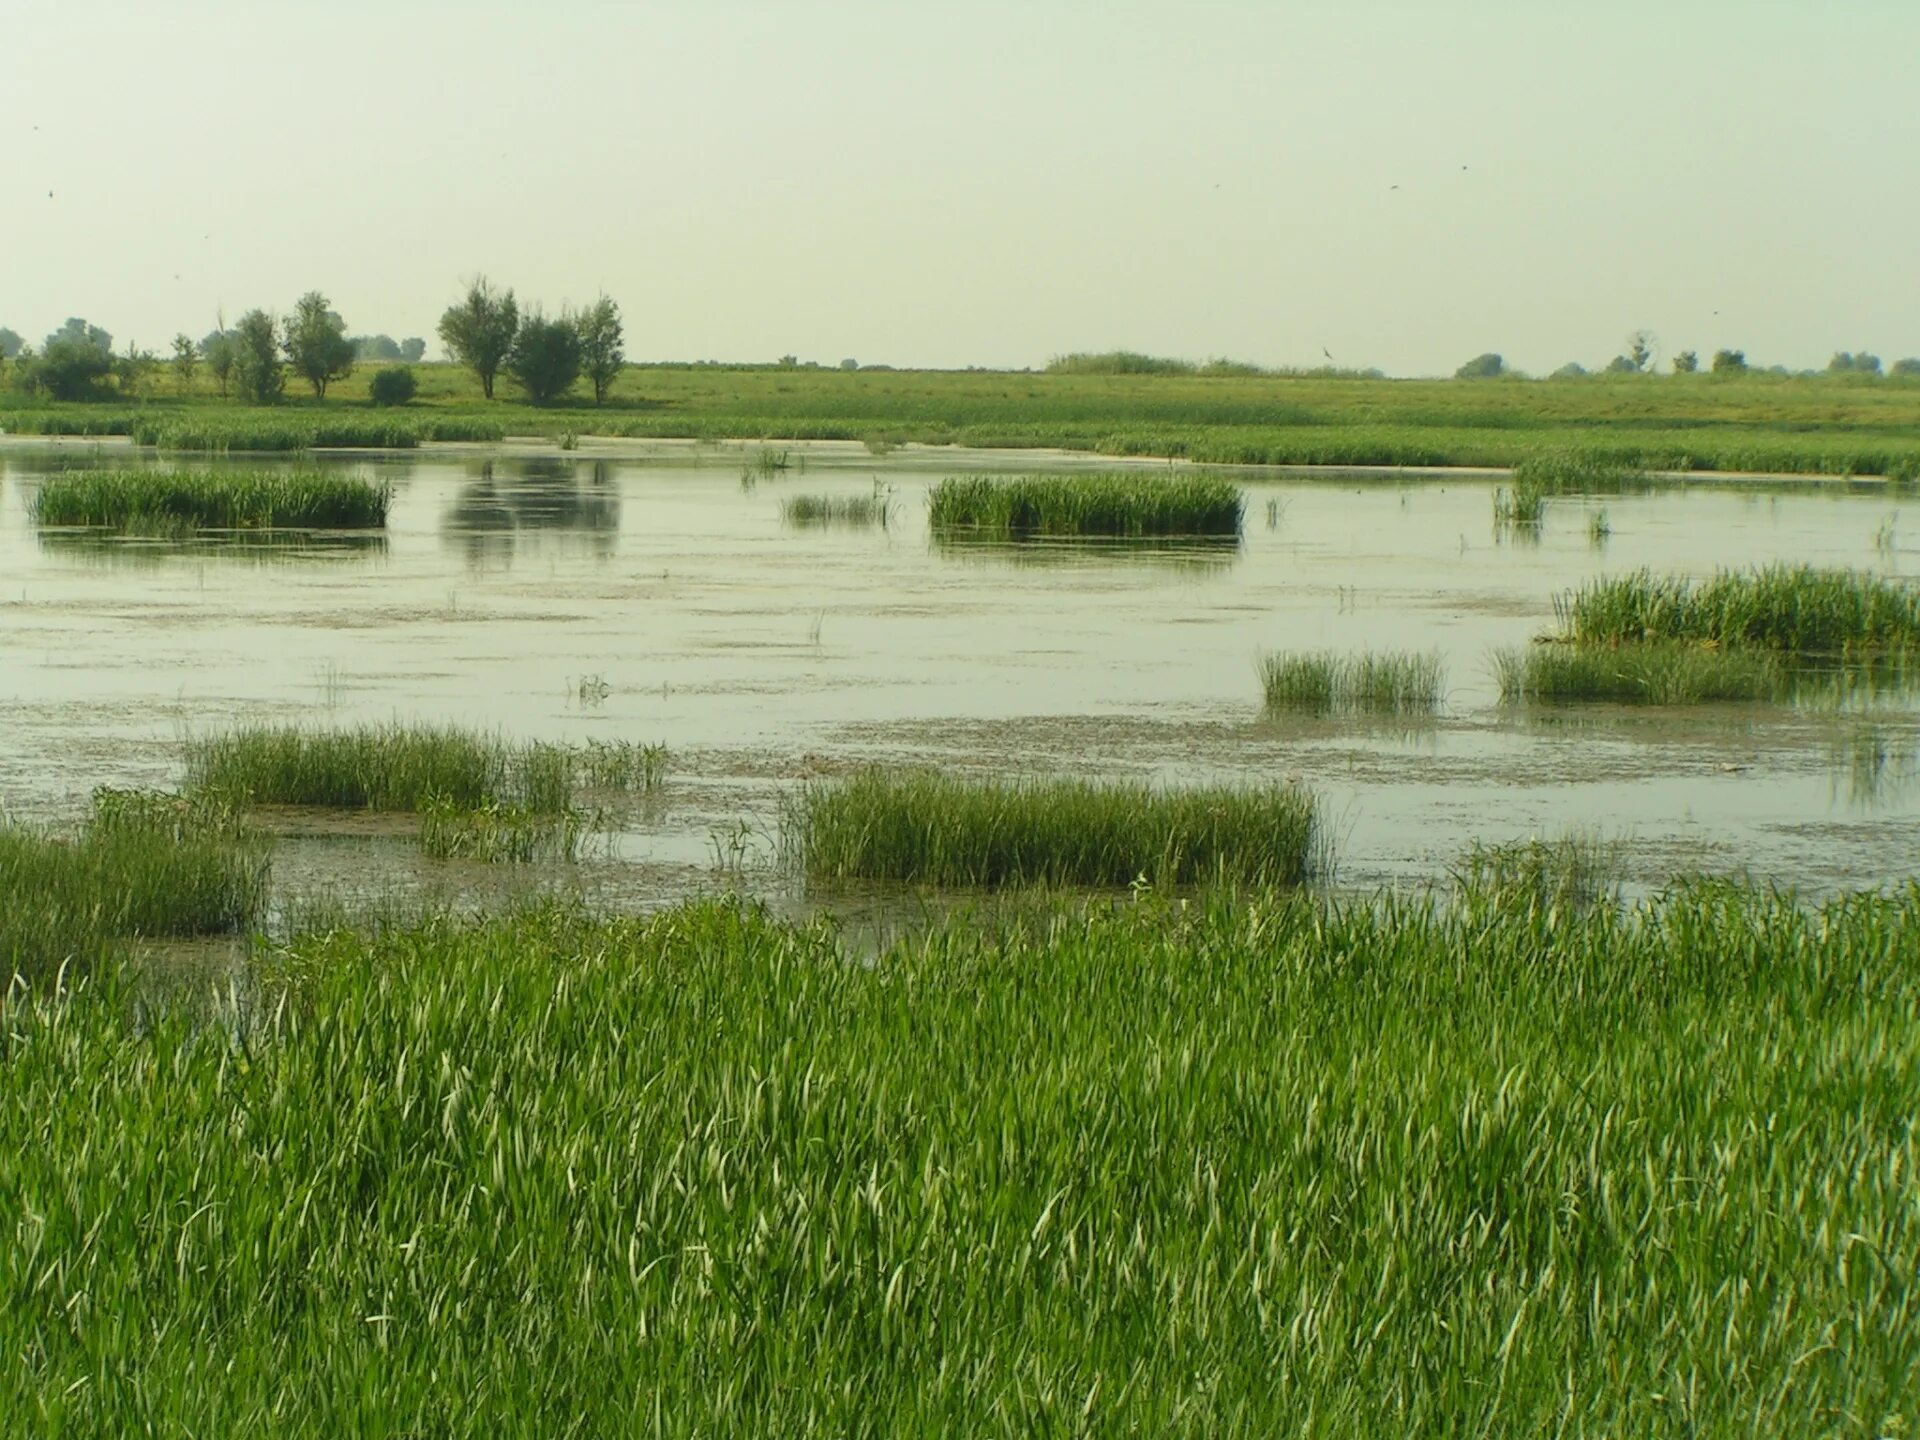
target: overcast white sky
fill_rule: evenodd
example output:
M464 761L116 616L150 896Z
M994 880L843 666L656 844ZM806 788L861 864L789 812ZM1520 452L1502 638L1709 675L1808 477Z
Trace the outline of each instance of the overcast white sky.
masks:
M1643 325L1672 349L1742 346L1756 362L1819 365L1837 348L1920 355L1920 0L1156 0L599 0L338 0L296 4L265 0L0 0L0 320L34 342L72 313L152 348L255 305L285 310L304 289L322 288L356 331L427 336L464 277L480 271L550 309L606 291L624 306L633 358L804 358L937 366L1038 364L1060 350L1116 347L1284 364L1376 365L1395 373L1440 373L1489 348L1530 370L1603 362Z

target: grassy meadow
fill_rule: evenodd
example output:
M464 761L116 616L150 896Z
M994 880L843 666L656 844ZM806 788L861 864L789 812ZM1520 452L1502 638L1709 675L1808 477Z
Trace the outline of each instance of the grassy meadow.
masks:
M1805 907L1768 893L1699 884L1643 908L1538 905L1520 883L1440 898L1337 902L1307 894L1118 903L933 928L856 963L822 923L798 928L724 901L689 905L650 919L597 919L570 908L297 938L262 959L283 1000L216 1009L134 1007L107 977L12 994L0 1030L0 1181L12 1218L0 1262L0 1411L21 1434L574 1435L1904 1435L1920 1390L1913 1097L1920 1084L1920 890Z
M877 449L906 442L1023 448L1046 447L1224 463L1508 466L1542 454L1568 456L1595 473L1641 470L1746 470L1920 477L1920 383L1852 377L1595 377L1573 381L1382 380L1316 376L950 372L668 365L627 368L604 408L575 402L536 408L507 397L486 403L471 375L451 365L416 365L420 398L404 408L375 411L366 390L377 365L362 364L321 402L300 398L263 411L222 402L204 377L185 393L158 377L137 403L49 405L0 394L0 428L12 433L141 434L187 449L293 448L306 427L340 426L328 443L395 444L516 434L865 441Z

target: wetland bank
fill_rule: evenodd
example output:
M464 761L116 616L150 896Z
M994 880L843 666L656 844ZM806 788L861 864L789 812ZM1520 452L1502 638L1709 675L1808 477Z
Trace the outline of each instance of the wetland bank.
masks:
M447 449L226 459L77 443L0 446L0 761L5 954L20 974L0 1016L0 1135L25 1212L0 1270L13 1297L0 1409L50 1426L516 1434L547 1412L617 1433L646 1394L665 1433L926 1432L996 1423L1008 1433L1365 1433L1387 1412L1400 1428L1661 1430L1682 1376L1690 1432L1798 1431L1835 1412L1902 1417L1920 1356L1907 1285L1920 1244L1909 1200L1919 1035L1920 713L1906 675L1912 555L1896 496L1875 488L1653 484L1557 489L1524 535L1494 519L1495 477L1166 471L1166 464L846 445ZM379 497L370 530L184 529L49 505L47 496L167 495L187 485L221 497ZM1763 678L1728 699L1696 677L1734 664ZM1526 662L1552 657L1577 676L1549 698ZM1805 621L1789 634L1732 624L1785 610Z

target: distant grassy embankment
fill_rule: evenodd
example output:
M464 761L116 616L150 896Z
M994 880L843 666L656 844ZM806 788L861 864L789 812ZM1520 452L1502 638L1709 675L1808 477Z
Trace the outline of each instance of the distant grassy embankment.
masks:
M1564 381L1397 381L1317 376L887 371L699 366L628 368L604 409L578 404L537 408L507 400L486 402L469 373L448 365L416 366L420 398L402 409L373 410L366 396L374 365L362 365L321 402L294 401L263 411L230 405L203 388L182 396L161 380L140 403L45 405L0 395L0 427L15 433L142 434L173 447L247 449L250 435L284 449L312 426L316 443L383 443L507 434L866 441L876 447L907 442L1014 448L1055 447L1120 455L1171 456L1211 463L1508 466L1547 450L1576 452L1595 466L1661 470L1746 470L1920 477L1920 383L1852 377L1629 377Z

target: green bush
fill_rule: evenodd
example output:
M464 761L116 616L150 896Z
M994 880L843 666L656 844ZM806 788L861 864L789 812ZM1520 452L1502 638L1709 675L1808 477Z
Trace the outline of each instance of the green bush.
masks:
M417 395L417 383L412 369L405 365L390 365L376 372L369 382L369 392L372 404L380 407L407 405Z

